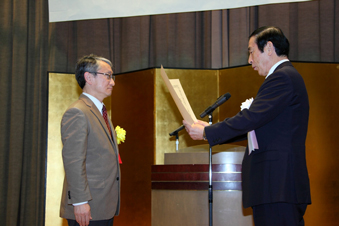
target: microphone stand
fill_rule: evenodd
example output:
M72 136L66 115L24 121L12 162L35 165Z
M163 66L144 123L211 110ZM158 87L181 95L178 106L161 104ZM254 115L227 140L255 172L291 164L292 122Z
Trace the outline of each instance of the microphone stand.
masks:
M213 224L213 193L212 176L212 148L213 147L209 146L209 187L208 191L209 207L209 226L212 226ZM208 114L209 120L209 124L212 125L213 118L212 113L212 112Z
M212 175L212 148L210 144L209 151L209 187L208 191L209 205L209 226L212 226L213 224L213 194ZM208 107L205 111L200 114L201 119L207 115L209 116L209 124L212 125L212 114L215 109L228 100L231 96L231 94L230 93L226 93L218 98L216 102L212 105Z
M169 134L170 136L174 136L175 134L176 138L176 152L178 152L179 142L179 137L178 135L179 131L180 131L185 128L183 124L182 126L181 126L177 129L170 133Z
M176 139L176 152L178 152L179 140L178 132L175 133Z

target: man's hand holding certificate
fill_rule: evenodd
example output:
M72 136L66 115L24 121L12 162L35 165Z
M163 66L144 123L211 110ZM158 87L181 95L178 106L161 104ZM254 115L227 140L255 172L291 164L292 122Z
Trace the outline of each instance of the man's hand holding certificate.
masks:
M208 123L200 120L197 120L184 92L184 91L179 80L180 79L169 79L162 66L161 67L161 75L164 81L182 116L184 118L183 123L188 134L195 140L203 140L203 135L204 127L209 125Z
M192 124L189 123L185 120L183 120L183 123L187 132L193 140L201 140L205 139L203 137L204 128L209 125L208 123L204 121L198 120Z

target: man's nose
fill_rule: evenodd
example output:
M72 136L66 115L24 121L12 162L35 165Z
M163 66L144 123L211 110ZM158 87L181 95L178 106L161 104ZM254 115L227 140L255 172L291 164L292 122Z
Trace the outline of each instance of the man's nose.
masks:
M112 86L115 86L115 82L113 78L111 78L110 83Z
M251 64L252 64L252 59L250 54L248 58L248 63Z

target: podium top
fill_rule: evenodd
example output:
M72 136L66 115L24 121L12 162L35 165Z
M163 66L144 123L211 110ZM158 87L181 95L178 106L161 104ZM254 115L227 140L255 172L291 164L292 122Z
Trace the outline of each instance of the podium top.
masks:
M209 144L205 145L200 145L189 147L183 149L179 149L177 153L165 153L165 157L164 162L165 165L170 164L209 164ZM225 145L220 145L212 147L212 164L242 164L242 161L246 147L237 145L223 144Z
M221 152L245 152L246 147L237 145L225 144L221 145L217 145L212 147L212 153ZM202 144L204 145L199 145L188 147L181 149L178 150L178 153L183 153L202 152L209 152L209 145L207 144Z

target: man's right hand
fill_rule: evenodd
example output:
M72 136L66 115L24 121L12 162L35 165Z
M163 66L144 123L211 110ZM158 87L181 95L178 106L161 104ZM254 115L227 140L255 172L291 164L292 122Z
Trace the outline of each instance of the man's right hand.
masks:
M76 220L80 226L87 226L89 225L89 221L92 219L90 209L90 207L88 203L80 205L77 206L74 206L74 213Z
M193 140L203 140L203 136L204 128L210 125L206 122L202 121L199 120L192 124L193 125L189 124L186 120L183 120L183 124L184 124L186 130L190 136Z

